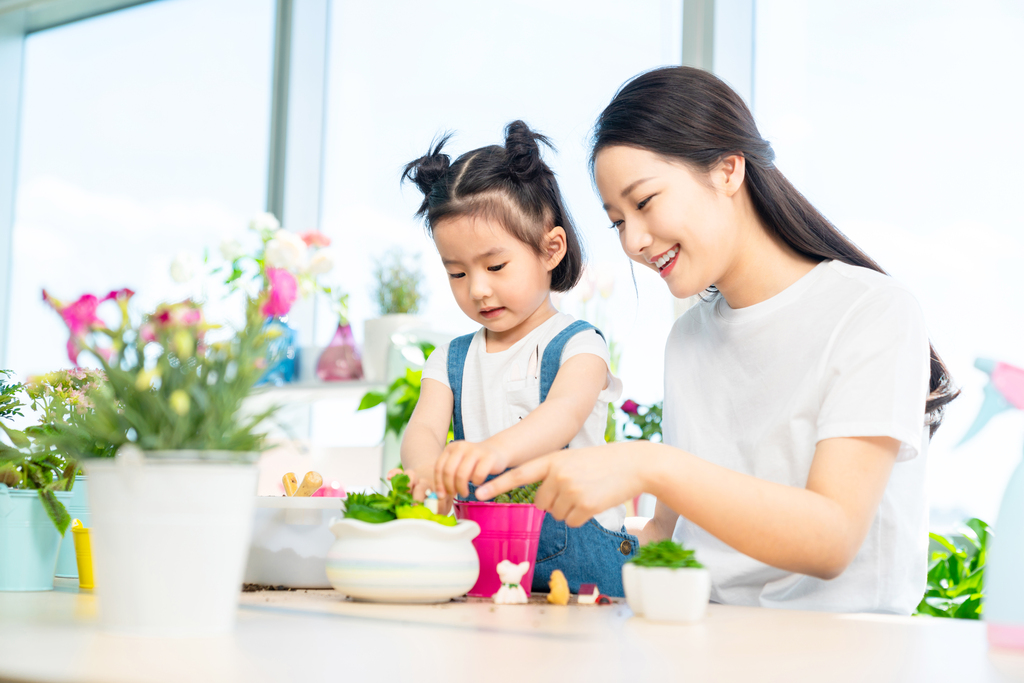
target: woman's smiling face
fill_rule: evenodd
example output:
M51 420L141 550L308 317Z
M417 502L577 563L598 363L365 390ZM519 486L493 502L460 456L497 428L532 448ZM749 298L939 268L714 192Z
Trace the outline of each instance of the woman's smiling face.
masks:
M701 292L727 275L741 242L730 197L743 176L742 159L739 168L715 169L706 175L696 173L683 163L672 161L647 150L624 146L610 146L601 150L595 157L595 178L607 214L618 231L622 248L630 258L660 274L675 297L685 298Z

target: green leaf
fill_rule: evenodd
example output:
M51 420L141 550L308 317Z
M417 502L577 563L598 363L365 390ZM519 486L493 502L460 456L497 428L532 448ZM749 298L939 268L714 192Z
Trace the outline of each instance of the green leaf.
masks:
M384 394L377 392L369 392L362 397L362 398L358 408L359 411L371 408L384 402L386 398Z
M23 432L10 428L2 423L0 423L0 426L10 439L13 445L18 448L27 448L31 446L31 441Z
M63 537L70 523L70 516L65 507L56 497L50 488L45 488L38 491L38 495L50 519Z

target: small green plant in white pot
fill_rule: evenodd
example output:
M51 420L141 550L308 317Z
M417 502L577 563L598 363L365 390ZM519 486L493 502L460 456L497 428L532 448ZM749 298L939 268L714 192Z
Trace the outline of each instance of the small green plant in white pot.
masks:
M257 476L254 463L265 443L259 426L272 410L250 417L241 411L242 403L273 358L266 357L272 331L266 328L267 307L276 305L272 279L257 296L246 299L245 325L237 331L219 329L205 321L200 304L190 301L162 305L136 321L129 315L130 289L112 292L102 299L87 294L69 305L43 295L70 328L69 358L76 362L79 351L90 353L102 367L107 379L87 393L92 409L74 423L47 438L58 451L81 454L89 482L94 574L102 624L109 630L155 636L205 636L225 633L233 627L253 519ZM120 307L119 324L109 325L97 315L97 308L109 300ZM100 457L82 444L99 445L106 455L115 452L117 457Z
M421 289L422 273L412 258L405 255L401 250L395 248L376 261L373 273L374 281L373 297L381 317L365 321L364 330L363 368L366 380L378 382L387 380L387 365L391 336L396 332L415 327L426 327L426 320L416 315L424 298Z
M72 495L68 490L72 484L77 465L40 443L23 430L14 429L8 422L16 418L25 418L24 385L7 381L11 373L0 370L0 505L0 591L52 590L54 572L62 536L69 526L70 518L65 507Z
M695 553L670 540L647 543L640 548L636 556L623 566L623 581L626 600L635 615L658 621L695 621L703 618L710 595L711 582L708 570L696 560Z

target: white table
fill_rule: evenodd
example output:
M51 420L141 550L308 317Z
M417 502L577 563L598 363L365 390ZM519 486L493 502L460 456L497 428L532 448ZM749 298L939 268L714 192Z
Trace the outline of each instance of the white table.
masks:
M815 613L711 605L704 621L685 625L660 624L633 617L627 605L562 607L551 605L499 606L475 600L432 606L351 603L332 591L263 592L243 594L235 633L221 638L165 640L127 637L103 633L98 629L96 596L79 591L72 581L59 579L57 591L41 593L0 593L0 680L121 683L126 682L394 681L646 681L662 680L796 682L1024 681L1024 653L989 651L983 623L939 619Z

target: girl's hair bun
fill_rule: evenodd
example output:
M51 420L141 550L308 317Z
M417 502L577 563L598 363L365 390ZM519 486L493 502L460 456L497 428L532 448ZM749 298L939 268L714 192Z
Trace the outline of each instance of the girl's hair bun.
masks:
M451 137L452 133L447 133L438 140L435 140L427 154L407 164L402 175L402 182L408 179L413 182L424 195L424 199L416 215L425 215L430 206L431 195L436 192L438 183L445 183L451 163L449 155L440 152Z
M532 131L526 123L520 120L516 120L507 125L505 131L505 145L507 164L509 174L512 178L521 183L531 182L543 174L551 172L541 158L540 143L554 150L554 146L546 136Z

